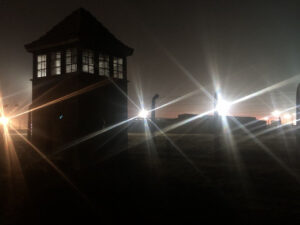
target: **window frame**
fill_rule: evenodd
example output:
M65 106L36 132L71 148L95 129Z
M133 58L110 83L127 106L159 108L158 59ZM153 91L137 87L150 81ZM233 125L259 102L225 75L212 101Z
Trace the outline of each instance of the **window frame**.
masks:
M121 57L113 57L112 64L113 62L113 78L123 79L124 77L124 59Z
M51 75L57 76L55 75L61 75L62 73L62 52L60 51L55 51L57 52L52 52L51 55Z
M36 58L36 62L37 78L39 78L46 77L47 75L47 54L40 54L39 55L38 54Z
M82 50L82 58L81 56L82 62L82 72L92 74L96 73L95 72L95 66L94 59L95 55L93 51L89 49L86 49Z
M78 62L77 58L78 54L78 50L75 48L70 48L66 50L65 57L65 73L72 73L77 72Z
M98 59L98 66L99 74L100 76L104 76L109 77L110 75L110 56L108 55L103 54L99 54Z

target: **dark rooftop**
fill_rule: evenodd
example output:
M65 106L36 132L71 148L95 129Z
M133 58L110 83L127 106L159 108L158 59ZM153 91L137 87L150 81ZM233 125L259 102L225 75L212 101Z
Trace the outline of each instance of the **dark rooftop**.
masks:
M79 8L55 26L49 31L44 35L37 40L36 40L24 46L29 52L33 52L52 48L72 44L81 44L82 46L100 50L104 53L113 54L111 55L128 56L133 53L133 49L127 46L120 41L106 28L89 12L83 8Z

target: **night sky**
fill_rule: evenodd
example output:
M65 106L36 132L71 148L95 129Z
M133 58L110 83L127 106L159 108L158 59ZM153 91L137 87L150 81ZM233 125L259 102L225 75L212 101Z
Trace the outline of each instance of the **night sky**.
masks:
M198 89L195 79L213 95L214 89L214 82L220 85L221 92L227 100L234 100L300 74L300 5L295 1L214 1L210 0L204 1L134 0L60 1L62 0L34 1L0 0L0 74L1 90L4 97L4 102L12 105L17 103L21 106L28 104L31 97L32 55L24 50L24 45L38 38L76 9L83 7L89 11L118 38L126 44L135 49L134 55L128 58L129 97L139 104L138 95L143 94L146 108L150 107L151 97L157 93L161 96L158 101L158 105L168 102ZM269 114L275 109L281 110L295 105L295 94L299 78L285 86L235 106L232 111L233 115L255 116L259 118ZM157 117L175 117L181 113L202 113L212 108L212 102L201 90L197 95L157 111ZM137 112L133 105L129 103L129 115L132 116Z

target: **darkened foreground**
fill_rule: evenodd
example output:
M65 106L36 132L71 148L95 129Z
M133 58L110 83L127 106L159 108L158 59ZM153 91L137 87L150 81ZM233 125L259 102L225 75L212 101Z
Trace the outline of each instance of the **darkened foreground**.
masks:
M299 224L300 214L300 164L295 139L291 134L285 135L281 134L260 138L256 144L252 139L245 140L245 136L235 136L235 147L229 143L217 152L213 150L213 135L169 135L170 142L163 136L157 136L153 142L145 142L144 135L131 134L129 138L130 149L121 153L108 154L95 166L77 171L71 170L59 160L59 155L53 155L51 159L55 161L68 178L65 178L51 167L20 139L15 136L16 151L20 159L20 163L24 178L16 169L12 169L12 178L1 174L1 224L137 224L218 224L222 223L237 224Z

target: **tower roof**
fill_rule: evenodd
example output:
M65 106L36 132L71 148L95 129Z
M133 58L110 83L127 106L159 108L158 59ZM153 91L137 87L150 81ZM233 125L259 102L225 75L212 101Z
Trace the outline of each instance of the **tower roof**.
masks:
M24 46L28 50L26 51L33 52L68 45L79 44L85 47L96 49L105 53L122 56L128 56L133 53L133 49L125 45L112 34L110 33L108 29L103 26L93 15L83 8L79 8L79 9L73 12L44 35L37 40L36 40Z

